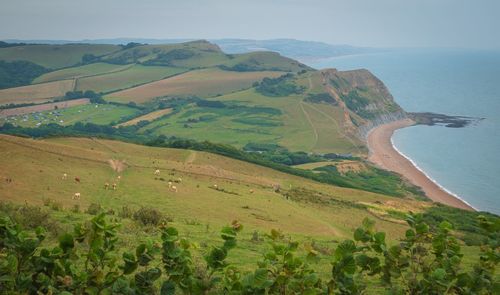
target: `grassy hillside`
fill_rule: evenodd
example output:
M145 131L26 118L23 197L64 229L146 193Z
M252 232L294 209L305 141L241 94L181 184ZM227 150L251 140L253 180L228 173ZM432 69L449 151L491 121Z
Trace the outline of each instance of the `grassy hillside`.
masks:
M68 44L64 45L29 45L0 48L0 60L10 61L19 60L24 60L32 62L51 69L56 69L73 66L81 62L82 58L85 54L91 54L97 56L105 55L121 49L121 47L116 45L109 45L75 44Z
M63 69L51 72L38 77L32 83L40 83L61 80L78 78L88 76L92 76L122 70L131 66L129 65L116 65L104 63L95 63L91 64Z
M0 182L0 189L3 193L3 200L41 204L44 198L51 198L69 208L76 204L84 208L94 201L106 207L117 209L126 204L131 207L154 206L175 220L180 220L196 218L200 223L208 223L219 226L233 219L238 219L252 229L280 228L290 233L324 237L344 237L349 235L351 229L361 222L364 217L374 215L367 209L357 205L363 204L378 208L398 208L404 211L411 209L422 210L430 205L426 202L413 201L315 183L309 180L278 172L270 169L208 153L183 150L145 147L108 140L63 138L46 140L31 140L1 135L0 153L1 177L13 178L13 183ZM291 201L272 189L275 184L280 184L284 192L308 187L301 196L317 194L318 200L311 199L307 202ZM380 226L397 237L403 234L405 227L397 222L381 221ZM179 192L168 191L167 180L181 177L183 182L176 184ZM103 190L104 182L119 184L116 191ZM83 194L81 200L72 200L71 196L76 192ZM152 174L157 167L161 170L162 180ZM329 205L320 204L330 199L337 200ZM65 172L70 176L64 181L60 178ZM110 160L120 161L119 169ZM76 176L82 180L79 184L72 179ZM214 184L225 191L212 189ZM119 174L122 178L117 180Z
M182 234L205 251L208 245L217 243L218 229L232 220L237 220L245 226L238 238L238 244L227 261L245 270L252 269L269 247L262 237L272 229L277 229L305 246L298 249L300 253L312 246L321 260L313 266L321 276L329 277L333 250L341 239L349 238L366 216L377 221L377 230L386 232L388 245L397 244L408 228L403 221L404 215L410 211L423 213L430 225L435 226L444 218L458 224L457 235L465 240L469 237L482 238L474 224L475 214L468 211L464 220L455 219L463 211L411 199L403 199L322 184L259 166L208 153L186 150L146 147L114 141L82 138L59 138L36 140L0 135L0 179L12 179L0 182L2 201L43 206L42 212L49 212L40 222L53 233L70 229L71 225L87 220L92 207L99 206L111 214L124 225L119 231L120 249L129 250L140 241L155 237L159 231L154 226L142 226L129 215L143 207L155 208L169 220L168 224L179 229ZM478 248L474 246L463 246L465 268L469 268L478 255ZM117 190L105 190L105 182L117 184ZM168 188L168 181L176 181L177 193ZM0 212L11 212L6 205L0 203ZM75 192L81 193L81 199L71 199ZM24 211L27 216L37 217L36 212ZM282 187L278 193L273 187L278 184ZM154 176L155 169L160 169L160 175ZM378 281L372 280L369 284L378 285ZM67 179L62 179L63 173L67 173ZM75 182L74 177L79 177L80 183Z
M166 78L173 75L186 71L186 69L161 66L152 66L135 65L131 66L125 67L120 70L110 72L96 75L78 78L76 84L76 89L85 91L86 90L92 90L98 92L108 92L115 91Z

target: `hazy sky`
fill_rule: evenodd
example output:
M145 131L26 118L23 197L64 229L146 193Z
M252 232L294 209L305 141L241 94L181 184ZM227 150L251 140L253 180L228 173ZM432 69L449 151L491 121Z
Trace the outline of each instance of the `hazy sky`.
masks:
M84 0L0 0L0 39L64 39L69 40L125 37L144 38L249 38L256 39L289 38L322 41L334 44L346 44L382 47L402 46L433 47L463 47L500 48L500 0L270 0Z

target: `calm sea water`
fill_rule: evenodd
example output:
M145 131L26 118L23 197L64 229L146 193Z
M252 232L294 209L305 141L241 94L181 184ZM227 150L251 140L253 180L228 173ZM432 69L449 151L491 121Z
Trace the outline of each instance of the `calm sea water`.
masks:
M407 50L336 58L309 63L316 68L332 67L341 70L361 68L369 69L385 83L398 103L407 111L420 112L427 111L448 114L486 118L475 125L457 129L437 126L415 126L397 131L393 137L393 142L397 149L412 160L428 175L444 188L467 202L477 209L500 214L500 51L442 50Z

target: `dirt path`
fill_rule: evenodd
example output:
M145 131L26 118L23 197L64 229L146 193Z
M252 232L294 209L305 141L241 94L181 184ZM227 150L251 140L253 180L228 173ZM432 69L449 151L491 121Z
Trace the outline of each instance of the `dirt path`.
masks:
M195 151L191 151L190 155L187 158L185 162L186 163L191 164L195 161L197 156L197 152Z
M309 115L305 110L303 106L305 104L302 102L300 102L300 106L305 116L314 132L314 136L315 138L311 148L311 150L316 146L318 141L319 137L317 130L309 116Z
M127 167L127 165L123 159L123 161L111 159L108 161L112 169L117 172L120 173L126 169Z

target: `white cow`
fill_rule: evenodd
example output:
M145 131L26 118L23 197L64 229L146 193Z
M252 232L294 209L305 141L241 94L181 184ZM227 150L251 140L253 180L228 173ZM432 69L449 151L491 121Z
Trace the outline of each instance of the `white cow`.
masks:
M178 192L178 190L176 186L172 186L170 190L176 193Z
M81 194L79 193L75 193L72 198L74 200L78 199L79 201Z
M66 180L67 178L67 173L63 173L62 178L62 180Z
M154 173L154 175L158 176L159 174L160 176L160 170L158 169L156 169Z

